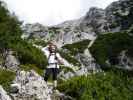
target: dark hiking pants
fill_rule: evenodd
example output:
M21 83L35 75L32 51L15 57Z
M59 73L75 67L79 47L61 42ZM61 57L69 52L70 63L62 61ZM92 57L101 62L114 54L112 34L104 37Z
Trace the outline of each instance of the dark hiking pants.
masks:
M59 68L47 68L45 73L44 80L47 81L50 76L51 75L52 75L52 79L55 80L57 80L57 76L59 72Z

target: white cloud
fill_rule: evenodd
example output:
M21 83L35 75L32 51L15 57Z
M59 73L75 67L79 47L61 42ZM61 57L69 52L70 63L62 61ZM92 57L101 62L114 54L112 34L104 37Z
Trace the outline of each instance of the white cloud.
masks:
M117 1L115 0L2 0L5 1L7 3L8 7L11 11L15 12L15 14L21 19L19 20L23 20L28 23L33 23L37 22L41 23L45 25L51 25L58 24L64 21L69 20L76 19L82 16L88 11L90 7L95 6L102 8L104 8L109 4L114 1Z

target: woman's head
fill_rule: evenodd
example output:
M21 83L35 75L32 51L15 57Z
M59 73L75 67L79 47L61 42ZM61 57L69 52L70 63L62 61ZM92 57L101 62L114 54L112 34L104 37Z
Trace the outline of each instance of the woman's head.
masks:
M48 44L49 51L52 53L56 52L57 47L56 46L53 41L50 41Z

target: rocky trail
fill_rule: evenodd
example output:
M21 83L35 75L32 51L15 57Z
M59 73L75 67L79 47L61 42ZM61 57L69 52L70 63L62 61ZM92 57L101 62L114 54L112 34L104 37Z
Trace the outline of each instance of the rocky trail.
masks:
M33 70L28 72L22 71L18 72L16 79L14 80L14 84L12 84L12 92L11 96L13 99L14 100L64 100L66 99L63 99L67 97L63 94L59 92L59 93L54 92L56 93L54 93L53 89L53 85L50 83L46 83L41 76L40 76L35 72Z
M32 70L28 72L23 71L19 71L17 74L16 78L11 85L10 94L10 98L2 87L0 87L0 100L71 100L73 99L69 96L65 96L65 94L61 93L58 91L59 92L54 92L52 83L46 83L41 76L40 76L34 71Z

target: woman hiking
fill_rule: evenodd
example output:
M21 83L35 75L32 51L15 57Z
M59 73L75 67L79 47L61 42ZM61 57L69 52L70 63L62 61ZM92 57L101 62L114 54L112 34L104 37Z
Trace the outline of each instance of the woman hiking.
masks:
M45 81L47 82L50 75L52 75L52 76L54 83L54 89L56 89L57 85L57 76L59 72L59 64L63 64L63 60L59 53L57 53L57 49L56 45L52 42L49 42L48 45L49 46L47 46L42 49L44 52L48 60L48 66L47 66L44 78Z

